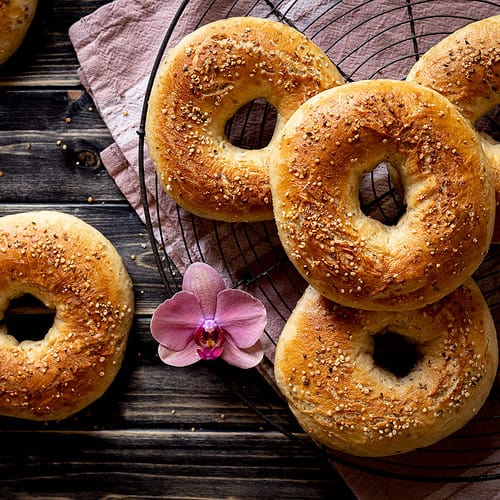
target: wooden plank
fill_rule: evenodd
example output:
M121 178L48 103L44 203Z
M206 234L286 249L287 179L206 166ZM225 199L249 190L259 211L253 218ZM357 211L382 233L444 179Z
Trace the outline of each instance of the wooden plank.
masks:
M95 498L96 491L102 499L112 495L128 498L228 498L233 491L234 498L328 498L333 491L337 492L336 498L347 498L334 482L335 474L316 454L315 449L302 446L274 432L264 432L249 437L246 433L183 432L164 430L141 432L87 432L70 434L66 433L43 432L29 435L24 433L4 433L3 437L8 453L4 453L1 468L3 479L0 491L8 498L15 493L17 498L40 492L52 498Z
M83 89L38 89L34 91L29 91L13 89L2 89L0 93L0 121L9 127L1 133L7 137L12 136L21 131L32 131L64 134L65 133L76 135L84 130L98 136L109 137L106 127L99 114L95 109L91 98ZM72 121L67 121L68 117Z
M69 27L81 18L91 13L112 0L91 0L83 2L70 2L58 0L49 2L40 1L36 15L31 27L22 45L16 54L4 65L0 67L0 87L16 86L37 87L46 86L59 87L81 87L77 73L78 63L75 53L68 36Z
M110 201L122 201L125 199L101 162L100 153L113 142L109 132L93 105L89 95L83 92L53 91L25 92L0 91L0 123L10 124L8 129L0 130L0 200L4 202L86 202L90 196L95 202Z
M37 204L32 203L20 204L0 204L0 215L6 215L35 210L45 209L61 211L78 217L90 224L103 233L114 245L121 256L134 283L137 306L136 315L150 315L160 302L167 298L167 292L161 283L153 257L145 225L126 202L120 204L116 203L88 203L84 205L51 203ZM0 186L3 186L3 178L0 178Z

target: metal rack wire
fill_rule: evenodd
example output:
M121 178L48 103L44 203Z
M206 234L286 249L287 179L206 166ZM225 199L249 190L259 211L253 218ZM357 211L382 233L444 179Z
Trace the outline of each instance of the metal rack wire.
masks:
M155 62L146 92L139 133L139 169L146 222L158 270L167 290L171 294L180 289L181 279L180 271L191 262L204 261L220 269L232 286L245 288L263 301L273 319L266 332L267 356L261 368L263 374L272 385L273 350L281 329L306 285L295 271L281 247L273 222L252 224L231 224L199 219L178 207L162 209L165 196L156 179L153 188L146 181L149 166L145 149L145 124L148 100L156 71L169 46L175 45L187 32L209 22L226 17L250 15L274 19L287 24L301 31L322 48L339 69L347 82L368 79L382 78L403 79L418 57L445 36L468 23L499 12L498 3L481 0L455 1L452 8L446 0L395 0L388 2L373 0L316 0L312 9L304 9L304 2L297 0L213 0L209 2L184 0L167 31ZM491 451L500 448L500 399L497 386L483 412L460 432L436 446L405 456L382 459L359 459L328 453L331 460L366 471L402 479L451 482L499 479L500 462L488 463ZM226 126L226 133L231 143L244 148L258 148L266 144L275 121L275 111L267 102L255 101L240 110ZM381 165L362 180L363 191L360 200L364 212L391 225L404 208L397 184ZM500 325L500 246L493 247L475 277L493 313L496 323ZM494 135L500 130L498 109L482 120L482 126ZM250 122L259 124L257 134L247 134ZM429 468L429 463L436 463L436 455L441 466Z

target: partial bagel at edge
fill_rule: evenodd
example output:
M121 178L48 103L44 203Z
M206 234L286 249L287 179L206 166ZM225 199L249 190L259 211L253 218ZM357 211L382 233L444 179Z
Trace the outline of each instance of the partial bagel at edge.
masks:
M0 219L0 314L2 318L11 300L27 294L33 296L55 312L54 322L42 340L18 340L8 332L4 324L0 329L0 415L33 420L57 420L66 418L87 406L101 396L114 380L123 360L129 331L133 320L134 302L132 283L120 256L111 243L96 229L74 216L52 211L39 211L5 216Z
M4 63L15 53L22 43L33 20L37 6L37 0L0 0L0 65Z
M500 104L500 14L469 24L446 37L426 52L414 65L407 76L407 80L426 86L440 93L450 100L470 123L473 128L479 119ZM500 244L500 144L487 134L480 133L481 142L491 166L496 194L496 221L492 241Z

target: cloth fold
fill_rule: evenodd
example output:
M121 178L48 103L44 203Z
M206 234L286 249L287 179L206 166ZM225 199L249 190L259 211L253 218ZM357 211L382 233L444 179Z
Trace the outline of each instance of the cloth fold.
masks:
M470 21L470 0L454 1L453 16L449 16L449 2L443 1L413 3L393 0L376 0L372 2L317 0L272 2L241 0L219 0L208 5L201 0L184 3L179 0L115 0L72 25L69 34L80 63L79 76L115 141L101 153L103 164L134 210L145 221L144 209L139 186L138 153L138 134L145 93L156 56L167 31L181 4L185 6L172 33L169 46L175 45L181 38L199 25L227 16L248 15L285 19L315 41L340 68L348 81L371 78L403 78L415 60L415 40L419 40L421 53L447 34ZM268 310L270 320L265 341L266 358L259 370L274 385L273 366L274 346L285 321L306 285L286 260L278 240L273 222L251 225L222 224L197 219L179 209L157 186L154 170L146 152L144 164L148 203L155 236L177 268L182 274L191 261L204 260L224 275L229 284L244 283L247 290L263 300ZM484 474L500 476L500 452L495 448L473 456L468 450L457 460L457 441L451 439L428 450L385 461L346 460L352 465L341 465L342 460L333 461L357 496L361 498L395 498L406 494L410 486L413 498L441 498L452 495L465 498L495 498L495 481L457 482L458 475L475 476L478 469ZM384 169L363 181L361 188L362 198L374 189L382 193L394 193ZM440 483L433 472L431 481L409 481L408 477L424 477L433 466L438 469L450 456L454 456L452 469L443 469L453 476L453 481ZM474 2L474 19L499 13L490 2ZM499 415L498 402L491 401L482 415ZM495 288L486 276L484 287ZM427 466L418 465L424 455Z

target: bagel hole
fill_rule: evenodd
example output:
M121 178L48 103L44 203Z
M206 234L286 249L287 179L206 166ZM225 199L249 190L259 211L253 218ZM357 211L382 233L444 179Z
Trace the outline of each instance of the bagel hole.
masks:
M4 314L4 318L2 324L6 327L8 334L12 336L20 343L24 341L39 341L43 339L54 322L55 314L55 310L48 308L39 300L30 294L26 294L9 302L9 305Z
M232 145L244 149L260 149L266 147L272 139L276 126L278 114L275 108L265 98L257 98L241 107L226 123L224 131L227 139Z
M421 356L417 345L398 333L390 332L384 332L373 335L373 356L374 362L378 367L388 371L399 378L405 377L411 372L419 360Z
M497 105L486 114L483 116L476 122L475 127L478 132L483 132L487 134L495 140L495 141L500 142L500 105Z
M407 209L404 202L405 196L403 184L400 180L397 169L388 162L381 162L372 170L364 173L360 180L359 199L362 212L367 216L389 226L396 225Z

